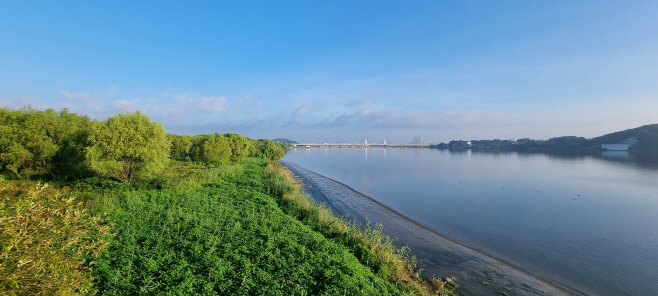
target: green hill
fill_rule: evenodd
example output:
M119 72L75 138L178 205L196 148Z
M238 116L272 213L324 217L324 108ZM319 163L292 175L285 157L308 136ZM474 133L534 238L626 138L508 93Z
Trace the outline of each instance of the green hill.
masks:
M638 141L632 148L634 150L648 150L650 149L655 150L658 146L658 124L652 124L640 127L612 133L590 139L589 142L591 146L595 145L599 146L602 144L612 144L621 142L634 136Z
M273 139L272 141L282 143L297 144L298 142L283 138L275 138L277 139Z

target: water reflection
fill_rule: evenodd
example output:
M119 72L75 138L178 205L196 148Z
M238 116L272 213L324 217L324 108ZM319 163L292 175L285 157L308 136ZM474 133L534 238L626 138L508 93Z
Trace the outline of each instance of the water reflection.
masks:
M601 153L601 157L606 160L614 161L618 161L630 163L636 163L637 160L635 156L630 154L626 151L605 151Z
M658 153L645 152L643 153L635 153L634 155L636 159L636 163L639 168L647 169L648 170L658 170Z
M443 149L453 157L458 157L480 155L490 156L495 158L504 157L515 157L519 159L528 159L532 157L539 157L543 156L553 161L575 161L591 159L597 159L625 166L636 167L649 170L658 170L658 153L646 152L610 151L565 151L545 152L547 151L535 152L521 151L502 149L460 149Z

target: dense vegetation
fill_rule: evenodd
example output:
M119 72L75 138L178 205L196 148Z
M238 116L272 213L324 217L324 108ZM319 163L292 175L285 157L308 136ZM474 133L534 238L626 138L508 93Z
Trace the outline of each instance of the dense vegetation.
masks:
M401 294L399 290L376 276L356 259L345 246L333 242L283 212L266 192L270 189L264 177L262 163L253 159L244 163L240 170L219 182L208 183L197 189L182 192L164 191L131 192L125 194L119 210L113 212L117 233L108 249L97 261L94 271L96 287L110 294L135 294L140 293L156 295L173 294L279 295L360 294L370 295Z
M68 181L81 179L95 175L131 184L134 178L147 178L162 171L166 166L170 155L177 159L208 163L227 162L239 162L250 156L277 160L282 158L287 147L285 144L279 145L270 140L262 139L257 141L231 133L190 136L167 134L159 123L150 121L149 117L139 112L122 114L118 114L103 121L91 121L88 117L70 113L65 109L58 112L52 109L37 110L28 107L18 110L0 108L0 171L13 173L17 178L26 179L33 177Z
M267 140L253 140L233 133L190 136L167 134L161 126L139 112L118 114L103 121L96 121L70 112L25 108L18 110L0 109L0 246L0 290L2 295L63 294L100 294L307 295L354 295L455 294L455 284L437 279L423 280L414 269L415 263L403 248L395 247L378 227L353 225L332 216L328 210L315 204L295 184L290 176L275 160L283 157L286 146Z
M86 169L83 163L85 158L85 149L89 146L88 139L89 127L91 123L88 117L70 113L65 109L59 112L49 109L41 112L28 107L17 111L0 108L0 169L9 171L18 177L28 179L34 175L49 174L56 179L81 177L86 175Z
M546 140L534 140L525 138L514 141L512 140L502 140L498 139L490 140L474 140L470 141L456 140L451 141L447 144L443 143L435 145L430 145L431 148L448 149L462 149L466 148L477 149L517 149L521 150L542 148L555 149L563 149L586 148L590 147L591 145L588 140L582 137L568 136L557 137Z

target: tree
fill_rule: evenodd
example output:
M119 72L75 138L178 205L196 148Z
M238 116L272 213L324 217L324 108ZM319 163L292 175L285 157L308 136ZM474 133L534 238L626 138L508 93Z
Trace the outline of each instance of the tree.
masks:
M230 144L226 138L216 133L217 134L209 135L208 138L203 142L202 149L202 160L203 160L209 163L222 162L228 162L231 157L231 149Z
M171 156L175 156L179 157L183 156L187 156L193 144L192 137L187 135L183 135L167 134L167 139L171 144Z
M285 152L282 146L268 139L259 139L257 143L258 143L258 147L263 156L264 157L271 160L277 160L281 159L285 156Z
M58 180L64 175L71 175L84 170L84 150L86 146L86 131L90 122L88 117L70 113L66 108L57 113L53 109L41 110L34 110L30 106L16 110L0 109L0 161L5 168L13 172L18 176L28 178L34 174L49 173Z
M11 171L21 178L26 177L28 180L31 175L45 172L49 160L58 151L58 146L55 140L55 136L59 134L53 130L57 125L58 118L56 113L52 108L44 111L35 110L28 106L19 110L11 110L1 109L0 114L0 160L5 168Z
M231 149L229 143L223 136L218 133L213 134L203 134L192 137L192 146L188 153L193 161L199 161L207 163L224 162L230 161L231 153Z
M85 162L85 153L86 149L89 145L88 140L90 120L87 116L83 116L73 113L69 113L67 109L63 109L58 114L58 121L56 126L53 130L53 138L58 147L57 152L53 156L47 166L49 173L56 179L81 177L91 173Z
M202 161L207 163L220 162L218 161L226 162L230 161L235 162L240 162L253 153L253 140L234 133L227 133L223 134L215 133L216 134L195 135L192 140L193 144L189 154L194 161Z
M127 181L130 185L135 177L148 177L163 170L168 160L170 145L166 138L166 133L161 124L157 122L151 122L149 117L137 111L133 113L118 114L102 122L93 122L89 138L91 146L87 148L86 156L90 167L104 177L110 177L120 181Z
M250 138L246 138L250 141L249 148L249 156L252 157L258 157L260 156L262 152L261 153L260 145L258 141Z
M231 149L231 155L230 159L234 162L242 162L245 158L249 156L251 149L251 143L248 138L246 138L238 134L232 133L226 133L221 135L228 141Z

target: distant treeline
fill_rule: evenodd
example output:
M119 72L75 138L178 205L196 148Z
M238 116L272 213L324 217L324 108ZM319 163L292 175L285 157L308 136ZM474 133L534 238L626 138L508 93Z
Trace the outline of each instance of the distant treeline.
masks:
M276 142L292 144L298 144L298 142L283 138L278 138L271 140L275 142Z
M589 147L587 139L582 137L567 136L565 137L558 137L545 140L519 139L515 141L511 140L501 140L497 139L491 140L480 140L462 141L464 140L451 141L447 144L443 143L435 145L430 145L431 148L456 149L468 148L483 149L520 149L543 148L585 148Z
M95 174L130 184L137 177L149 177L163 170L170 157L180 160L208 163L239 162L250 156L254 156L274 160L281 159L290 144L278 143L265 139L255 140L233 133L196 135L195 136L167 134L160 123L151 121L149 117L139 112L118 114L103 121L92 120L88 117L72 113L65 109L58 111L52 109L37 110L27 106L18 110L0 108L0 170L9 172L19 178L28 179L34 176L49 178L59 181L85 178Z
M652 124L613 133L590 139L574 136L553 137L548 140L519 139L515 141L511 140L473 140L469 141L455 140L445 143L436 144L430 146L431 148L448 149L463 149L467 148L476 149L514 149L523 150L546 149L601 149L601 144L613 144L618 143L630 138L635 138L638 142L629 150L642 151L656 151L658 148L658 124Z

